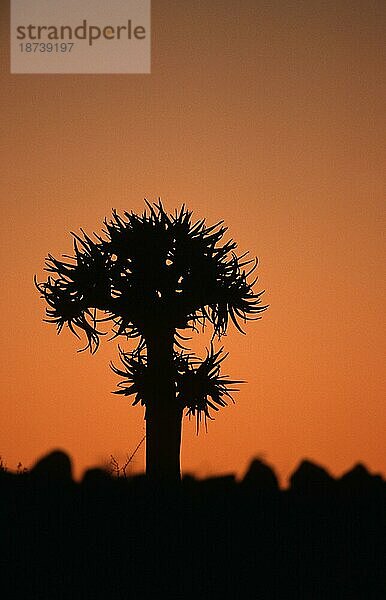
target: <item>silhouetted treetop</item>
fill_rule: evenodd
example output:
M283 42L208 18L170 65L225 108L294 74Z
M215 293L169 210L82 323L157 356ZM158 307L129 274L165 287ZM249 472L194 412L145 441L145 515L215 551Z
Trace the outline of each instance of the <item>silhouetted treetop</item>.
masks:
M98 348L101 333L96 326L103 320L112 321L115 334L130 337L153 335L156 330L171 331L203 325L208 321L213 325L215 335L222 336L225 332L230 318L238 330L242 331L240 323L257 317L266 307L261 305L261 293L253 293L253 282L248 279L257 266L257 260L247 260L245 254L238 256L235 252L237 245L232 239L220 244L227 230L221 221L208 228L203 220L192 222L192 213L183 206L173 214L168 214L160 203L153 205L147 204L148 209L139 215L127 211L122 218L114 209L111 220L106 220L102 237L94 233L92 238L82 231L82 236L74 234L74 256L64 256L65 260L59 260L48 254L46 270L51 274L46 282L36 284L48 304L47 320L55 323L60 333L65 323L78 338L78 331L83 329L87 338L87 346L92 352Z

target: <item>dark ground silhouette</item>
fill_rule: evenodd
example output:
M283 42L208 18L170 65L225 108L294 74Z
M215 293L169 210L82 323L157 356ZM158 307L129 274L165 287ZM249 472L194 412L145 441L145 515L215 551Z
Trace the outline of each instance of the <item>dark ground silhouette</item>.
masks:
M40 461L27 473L15 474L0 471L0 514L2 571L0 597L6 599L108 598L115 599L165 598L316 599L386 599L386 483L380 476L372 475L360 464L339 479L332 478L323 468L304 460L291 477L289 490L280 490L273 469L256 458L241 481L237 483L233 476L217 477L201 480L186 475L180 484L158 486L141 476L118 479L99 469L88 469L80 483L73 482L70 459L58 450Z

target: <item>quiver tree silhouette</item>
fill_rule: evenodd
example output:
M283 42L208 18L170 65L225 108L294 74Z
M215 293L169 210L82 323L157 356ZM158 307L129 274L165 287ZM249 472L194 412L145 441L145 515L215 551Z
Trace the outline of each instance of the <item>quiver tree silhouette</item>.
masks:
M49 254L46 260L47 281L34 283L48 305L45 320L56 324L58 334L66 325L77 338L82 330L88 340L85 349L95 352L105 331L99 331L103 323L110 322L113 337L136 338L138 342L134 351L126 352L119 347L122 368L111 365L114 372L124 378L115 393L135 396L133 404L141 403L145 408L146 432L146 473L153 479L178 480L180 476L181 423L184 410L197 418L197 428L202 420L211 419L210 409L216 411L232 399L233 386L241 382L220 374L220 365L226 356L221 348L215 352L213 341L226 333L230 320L242 334L241 322L257 319L266 306L261 305L261 291L255 295L250 277L257 267L257 262L235 254L236 244L232 239L220 244L227 230L222 220L209 228L203 220L192 222L192 212L183 207L168 215L160 201L152 205L146 202L147 207L141 216L127 211L122 218L114 209L111 220L105 220L103 234L90 237L81 229L81 235L74 234L74 256L63 255L66 260L58 260ZM213 333L211 345L202 361L182 346L189 339L180 332L208 325L212 326Z

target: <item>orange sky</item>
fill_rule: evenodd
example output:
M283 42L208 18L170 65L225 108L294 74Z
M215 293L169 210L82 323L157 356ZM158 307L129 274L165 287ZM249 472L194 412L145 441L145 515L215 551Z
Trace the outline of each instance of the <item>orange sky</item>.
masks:
M231 331L224 342L230 354L223 369L234 377L248 380L232 405L218 413L207 434L196 437L194 422L184 421L182 468L201 476L232 471L241 476L253 456L260 455L276 467L283 483L302 457L314 460L338 475L361 459L372 470L386 473L384 352L384 204L385 64L384 43L385 3L373 0L287 2L254 0L198 2L152 0L152 75L10 75L8 43L9 9L1 0L1 92L0 178L2 191L1 272L1 430L0 453L12 470L20 460L26 467L54 446L66 449L73 458L77 477L88 466L107 463L111 453L121 460L136 447L144 433L143 410L110 393L118 381L107 365L118 356L115 342L104 343L95 356L75 353L80 344L67 330L58 338L53 327L42 323L44 306L33 286L33 274L43 277L43 260L49 251L55 255L72 251L70 230L98 230L111 209L141 211L144 199L161 197L170 211L184 202L209 224L223 218L241 249L260 257L260 288L271 307L260 322L249 324L245 338ZM143 446L132 463L135 470L143 469Z

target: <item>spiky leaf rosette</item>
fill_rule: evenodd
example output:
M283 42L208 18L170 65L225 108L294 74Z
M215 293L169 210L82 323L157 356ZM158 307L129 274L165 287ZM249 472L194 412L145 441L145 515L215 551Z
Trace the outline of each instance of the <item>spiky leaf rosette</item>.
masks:
M120 359L124 369L116 367L113 363L110 363L111 369L118 375L124 378L118 385L119 389L114 391L113 393L127 396L134 395L135 397L132 405L134 406L139 403L144 406L151 395L152 381L147 365L147 357L141 351L129 352L125 352L119 347Z
M48 320L56 324L59 333L66 324L75 335L79 329L85 332L90 350L95 352L99 343L98 321L110 321L114 334L129 337L139 337L146 340L160 332L194 328L209 321L213 325L214 335L224 335L230 318L238 330L242 331L240 323L257 318L266 307L261 305L261 292L255 295L250 277L257 265L257 261L244 260L245 255L236 256L236 243L232 240L221 243L227 229L221 222L208 228L203 220L192 222L192 213L183 206L173 214L168 214L160 203L151 205L140 215L125 211L123 218L114 211L110 221L106 220L103 238L95 234L93 240L82 231L82 237L74 235L74 256L65 256L65 262L49 255L46 264L50 275L45 283L35 283L48 305L47 314Z
M65 324L79 338L78 329L83 330L86 335L87 341L86 347L95 352L99 345L99 336L104 334L96 329L97 317L97 309L104 309L110 293L109 271L111 267L110 262L110 257L102 251L100 244L96 243L83 232L84 240L74 234L74 256L64 256L68 260L63 261L57 260L50 254L46 260L46 271L52 274L46 282L38 283L35 277L35 284L48 305L46 312L47 317L46 321L55 323L59 334Z
M206 426L207 419L211 419L210 410L218 411L220 407L227 406L227 400L234 401L231 394L239 390L233 386L243 382L229 379L228 375L220 375L220 365L227 355L223 353L223 348L215 352L212 344L204 360L190 354L174 353L174 358L176 394L176 402L182 407L187 409L187 415L196 417L197 433L203 418ZM151 395L152 378L148 371L146 355L140 352L126 353L120 348L120 360L124 369L111 365L112 370L124 379L118 383L119 389L113 393L127 396L135 395L133 406L140 402L144 407Z
M196 417L197 431L203 418L207 427L207 419L212 419L210 410L218 411L222 407L227 406L227 399L234 402L231 393L239 390L233 386L244 382L237 380L230 380L228 375L220 375L221 363L229 354L223 352L223 347L216 352L212 344L203 360L189 354L185 355L181 353L176 360L177 376L177 398L187 409L187 415Z

